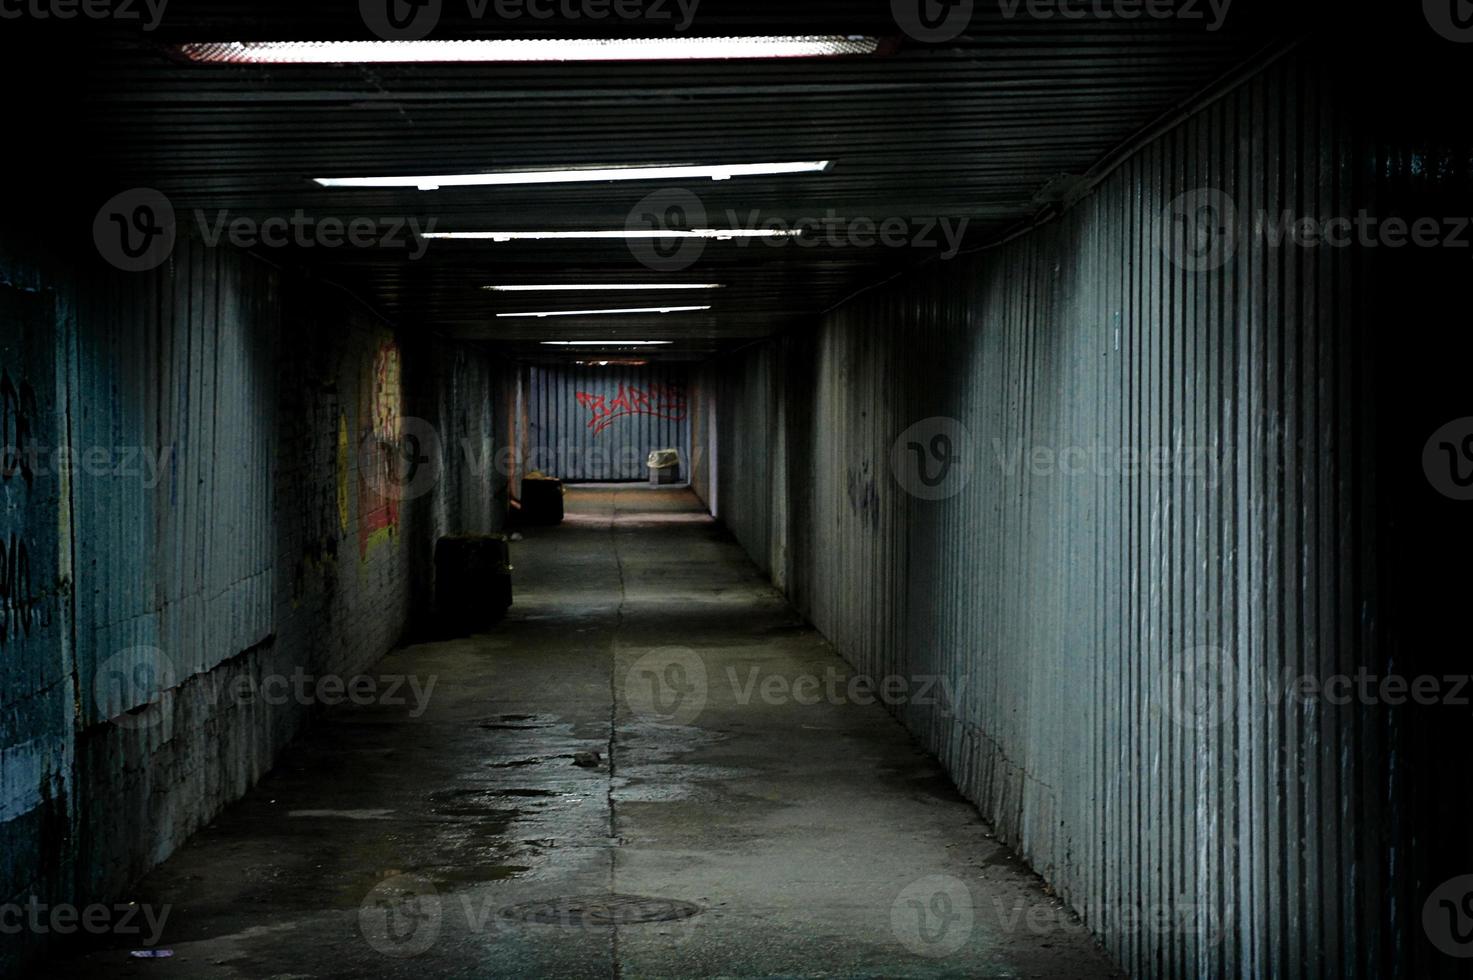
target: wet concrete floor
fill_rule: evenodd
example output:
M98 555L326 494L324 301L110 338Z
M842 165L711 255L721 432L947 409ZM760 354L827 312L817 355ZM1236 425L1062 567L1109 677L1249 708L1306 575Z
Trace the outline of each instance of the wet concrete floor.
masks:
M136 959L122 940L51 964L57 975L151 977L1101 977L1117 975L1079 926L1009 852L884 708L846 699L848 669L816 632L809 630L686 489L572 489L567 522L512 545L517 600L503 626L485 636L405 647L389 655L372 673L415 676L425 699L401 689L406 704L335 708L288 750L274 771L142 883L135 899L169 912L159 944L168 958Z

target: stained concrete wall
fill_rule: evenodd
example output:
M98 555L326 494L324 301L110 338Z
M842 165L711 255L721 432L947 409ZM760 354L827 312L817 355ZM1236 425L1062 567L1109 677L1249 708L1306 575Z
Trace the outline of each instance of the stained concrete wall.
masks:
M993 250L934 265L849 303L815 326L749 349L717 365L721 519L860 673L941 679L954 699L893 706L996 828L1082 917L1118 961L1137 976L1451 976L1457 963L1429 946L1422 904L1445 877L1466 871L1466 760L1448 780L1432 768L1456 743L1466 708L1411 709L1290 696L1284 685L1301 676L1442 674L1458 644L1444 632L1449 587L1414 557L1439 534L1467 543L1468 518L1429 486L1418 460L1428 433L1459 414L1451 393L1467 387L1441 356L1467 347L1439 330L1434 359L1391 339L1390 323L1433 323L1460 253L1284 246L1244 233L1217 253L1171 237L1170 202L1194 189L1220 190L1242 211L1330 218L1370 205L1381 216L1447 215L1449 190L1469 186L1467 146L1423 138L1413 91L1358 83L1343 50L1308 46L1142 147L1065 215Z
M432 544L443 533L493 531L505 515L505 485L493 476L506 367L476 350L396 331L339 290L276 269L241 253L182 239L168 263L152 273L118 274L90 256L38 252L34 242L0 235L0 355L8 443L39 451L35 474L7 465L0 505L7 567L0 665L0 825L4 830L0 902L110 901L258 779L318 706L238 697L231 685L297 673L350 677L366 668L422 621L433 587ZM401 454L397 433L412 434L417 477L383 475ZM0 972L35 951L7 936Z

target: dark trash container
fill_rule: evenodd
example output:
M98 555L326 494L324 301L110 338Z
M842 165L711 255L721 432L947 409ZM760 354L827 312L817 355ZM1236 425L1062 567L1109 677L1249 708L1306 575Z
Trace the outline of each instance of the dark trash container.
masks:
M533 525L555 525L561 523L564 518L563 486L561 481L553 478L538 478L528 477L523 479L521 500L522 516L526 523Z
M460 535L443 537L437 543L435 556L437 613L446 632L451 635L466 635L489 630L502 620L513 601L509 544L505 535Z

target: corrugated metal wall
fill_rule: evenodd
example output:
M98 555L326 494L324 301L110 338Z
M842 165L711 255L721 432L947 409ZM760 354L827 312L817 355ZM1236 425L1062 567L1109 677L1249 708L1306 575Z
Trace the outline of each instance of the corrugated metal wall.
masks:
M145 646L168 651L182 682L263 641L272 632L273 560L272 470L275 398L271 343L279 317L274 274L266 267L185 239L175 252L172 276L109 277L104 289L80 291L72 414L73 444L79 453L106 452L114 462L74 481L77 558L77 653L79 674L89 678L117 652ZM84 724L96 724L139 706L82 699ZM147 702L147 691L139 685L116 685L111 695L130 693Z
M72 558L65 531L70 522L66 501L67 476L54 465L53 449L65 443L64 360L56 326L56 296L20 276L0 257L0 842L0 905L19 906L31 895L52 895L57 902L72 901L74 853L54 845L75 833L75 714L71 677L75 667L71 638ZM8 929L0 944L0 975L7 975L43 941L29 930Z
M844 306L814 330L751 349L723 366L720 411L722 518L860 672L940 676L964 693L954 709L911 705L899 711L998 829L1075 909L1135 976L1364 977L1451 974L1453 961L1430 959L1420 936L1423 896L1455 867L1417 869L1410 826L1389 820L1399 788L1397 723L1383 707L1288 697L1287 680L1387 670L1392 658L1376 632L1377 495L1365 256L1351 249L1278 247L1240 236L1221 268L1192 271L1176 263L1164 214L1176 195L1206 187L1224 191L1241 211L1326 218L1353 212L1370 185L1407 169L1357 136L1332 53L1290 57L1140 151L1064 217L996 250L935 267ZM941 500L909 468L937 431L947 430L961 464Z
M603 367L530 367L526 386L528 433L524 444L525 470L538 469L569 482L648 480L647 459L650 451L675 448L682 456L682 480L690 477L690 408L688 400L688 374L683 368L657 365L623 367L614 365Z
M405 344L350 296L228 248L213 249L182 235L168 263L149 273L127 274L0 227L0 902L112 901L263 774L315 707L304 703L277 704L231 693L273 675L350 676L371 666L429 612L435 541L444 534L489 532L504 523L506 495L498 474L510 366L466 345L419 337ZM383 420L420 437L427 479L390 489L371 479ZM47 938L32 934L0 945L0 975L15 972ZM153 698L158 706L128 715Z

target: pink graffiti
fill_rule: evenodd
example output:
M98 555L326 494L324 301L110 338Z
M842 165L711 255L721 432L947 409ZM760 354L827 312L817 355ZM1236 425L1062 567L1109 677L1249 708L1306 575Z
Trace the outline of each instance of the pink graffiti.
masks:
M620 418L645 415L672 421L684 421L687 415L687 404L684 392L680 387L652 384L646 389L620 384L617 395L611 400L606 396L580 391L575 396L579 404L590 410L592 416L587 424L595 436L599 434Z

